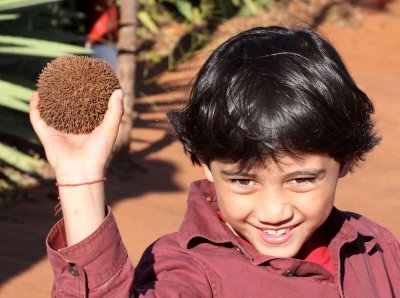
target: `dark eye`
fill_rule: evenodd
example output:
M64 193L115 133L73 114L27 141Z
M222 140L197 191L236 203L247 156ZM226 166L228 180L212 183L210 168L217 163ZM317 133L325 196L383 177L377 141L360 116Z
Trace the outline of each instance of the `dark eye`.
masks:
M253 186L255 182L253 180L249 179L232 179L231 182L235 185L242 188L252 187Z
M251 182L251 180L247 179L240 179L236 181L238 182L237 183L241 184L242 185L249 185Z
M294 184L302 185L301 184L313 183L315 181L315 177L303 177L299 178L295 178L290 181Z

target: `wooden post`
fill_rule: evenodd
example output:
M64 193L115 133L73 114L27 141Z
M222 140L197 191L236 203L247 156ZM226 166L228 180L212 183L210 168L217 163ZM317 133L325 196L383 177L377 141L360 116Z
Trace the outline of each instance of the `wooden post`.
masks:
M124 105L125 111L114 148L115 156L118 160L118 156L129 154L129 147L131 136L131 131L134 118L133 108L135 101L135 81L136 59L136 34L137 18L138 0L122 0L120 11L120 15L118 41L117 74L123 89L125 95L124 100Z

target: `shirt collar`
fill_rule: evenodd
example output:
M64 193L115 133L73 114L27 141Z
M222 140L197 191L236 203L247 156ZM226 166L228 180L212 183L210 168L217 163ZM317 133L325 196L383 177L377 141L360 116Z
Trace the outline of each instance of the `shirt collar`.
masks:
M218 206L214 186L214 184L206 180L199 180L192 183L190 187L187 205L187 209L177 235L179 243L182 247L190 248L192 240L196 238L203 238L209 241L220 244L232 242L233 238L231 234L227 233L228 227L221 222L216 212L218 210Z
M364 243L366 252L369 253L373 249L376 244L375 236L373 230L365 218L357 214L350 212L343 212L334 207L332 211L325 224L327 231L329 235L329 239L331 239L329 247L333 249L333 250L340 249L345 243L349 243L355 241L360 237L363 241L362 242Z

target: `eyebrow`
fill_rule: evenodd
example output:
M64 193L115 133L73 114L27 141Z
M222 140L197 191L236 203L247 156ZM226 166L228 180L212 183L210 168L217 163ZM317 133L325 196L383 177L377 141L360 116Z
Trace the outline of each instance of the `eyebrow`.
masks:
M302 170L291 172L288 173L283 176L286 178L287 178L299 176L319 176L326 173L326 169L305 169L307 170Z
M254 178L258 175L247 172L244 171L239 169L223 169L220 171L222 175L228 176L232 176L236 177L241 176L239 177Z
M305 169L307 170L302 170L291 172L284 174L285 179L286 178L298 176L319 176L326 173L326 169ZM237 176L249 178L255 178L257 175L237 169L223 169L219 172L224 175L227 176L232 176L237 177Z

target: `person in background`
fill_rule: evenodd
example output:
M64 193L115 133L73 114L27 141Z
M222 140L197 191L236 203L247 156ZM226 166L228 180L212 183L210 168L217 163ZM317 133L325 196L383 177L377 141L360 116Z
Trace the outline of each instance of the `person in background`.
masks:
M87 14L87 23L89 30L86 41L85 46L93 50L92 57L106 60L116 71L117 63L117 49L116 45L118 40L118 7L115 0L90 0L85 2L85 6Z

